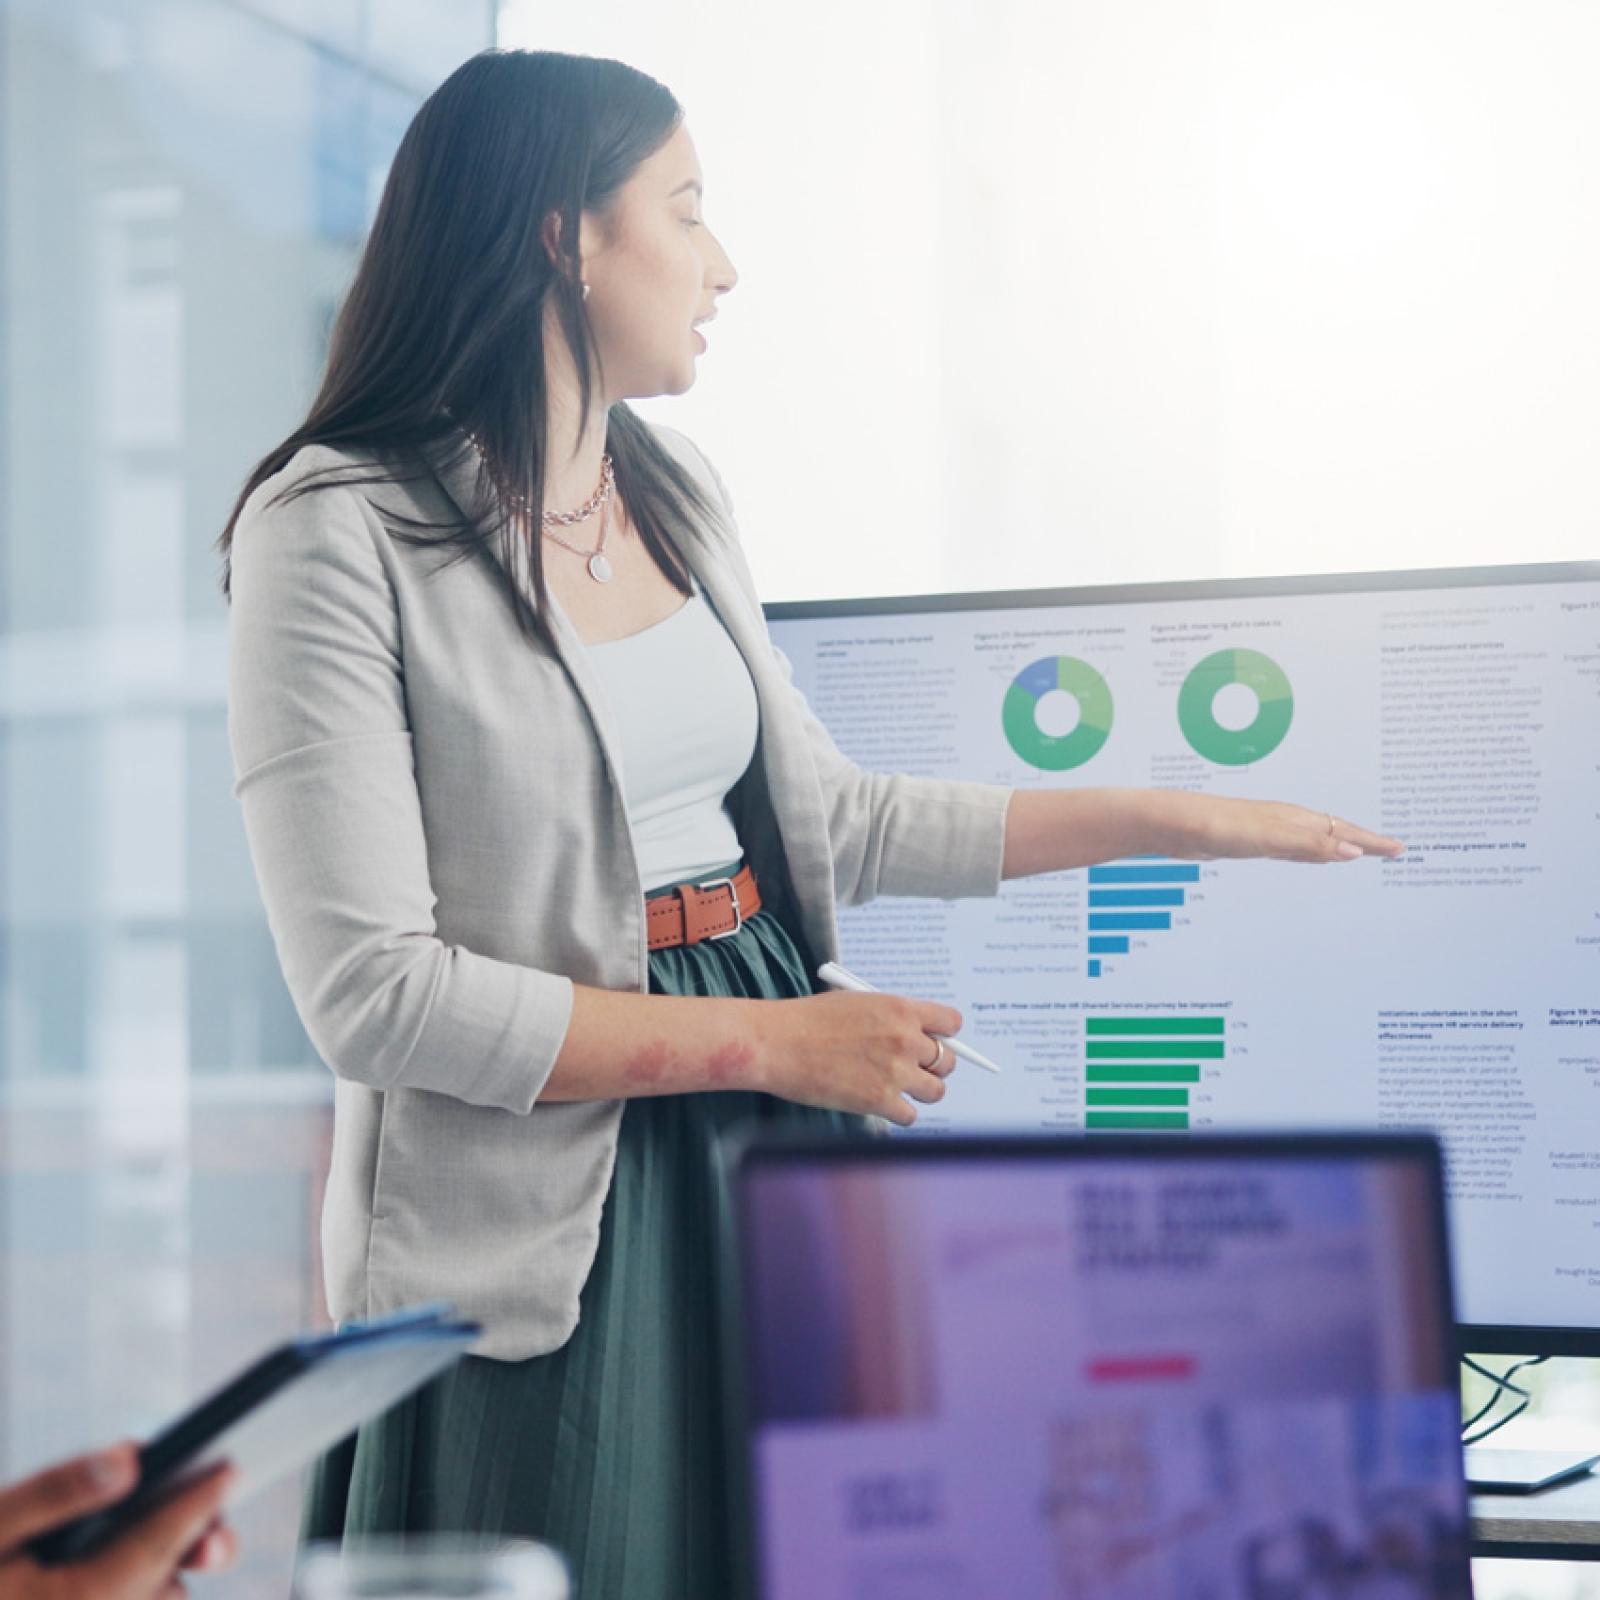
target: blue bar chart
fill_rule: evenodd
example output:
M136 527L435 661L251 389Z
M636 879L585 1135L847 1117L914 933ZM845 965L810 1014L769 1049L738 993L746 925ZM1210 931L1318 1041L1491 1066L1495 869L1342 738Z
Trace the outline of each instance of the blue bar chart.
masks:
M1202 871L1197 863L1148 859L1089 867L1087 912L1088 940L1088 977L1099 978L1116 968L1105 959L1133 956L1143 943L1136 944L1133 936L1164 935L1188 919L1178 916L1196 894Z

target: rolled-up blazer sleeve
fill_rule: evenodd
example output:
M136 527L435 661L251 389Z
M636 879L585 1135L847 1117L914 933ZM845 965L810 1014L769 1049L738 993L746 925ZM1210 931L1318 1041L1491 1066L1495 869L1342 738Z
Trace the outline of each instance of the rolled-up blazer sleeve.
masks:
M779 668L807 737L822 793L834 866L835 892L840 904L859 905L880 895L947 898L988 897L999 892L1002 876L1006 811L1013 791L1007 786L868 771L843 754L792 680L791 664L769 638L768 647ZM759 618L761 614L754 584L739 539L730 495L721 477L704 453L689 442L712 480L726 512L732 560Z
M1012 791L1002 786L865 770L845 756L792 681L790 662L774 644L772 649L804 723L823 794L834 867L835 891L841 905L859 905L880 895L943 898L995 896L1001 885L1006 813Z
M238 799L267 918L291 997L316 1049L337 1076L377 1089L416 1088L522 1113L530 1111L554 1065L571 1018L572 984L566 976L487 957L439 939L406 702L399 608L379 544L387 537L376 513L355 488L319 488L287 502L273 498L300 473L292 466L254 492L236 526L232 554L228 721Z

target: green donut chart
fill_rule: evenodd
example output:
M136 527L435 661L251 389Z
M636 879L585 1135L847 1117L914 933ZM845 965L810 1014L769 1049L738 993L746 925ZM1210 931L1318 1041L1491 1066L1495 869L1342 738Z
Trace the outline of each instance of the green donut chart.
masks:
M1195 665L1180 689L1177 708L1179 725L1186 740L1199 756L1220 765L1239 766L1256 762L1271 754L1287 735L1293 718L1293 695L1289 680L1279 665L1264 654L1247 648L1218 651ZM1226 729L1214 718L1213 703L1218 691L1232 684L1243 684L1254 692L1260 704L1256 718L1244 729Z
M1058 772L1081 766L1094 757L1108 740L1113 720L1113 699L1107 682L1090 664L1071 656L1046 656L1021 670L1007 689L1001 711L1004 734L1013 751L1026 763L1040 770ZM1039 701L1049 692L1064 690L1078 703L1079 722L1068 734L1052 735L1040 729L1036 714Z

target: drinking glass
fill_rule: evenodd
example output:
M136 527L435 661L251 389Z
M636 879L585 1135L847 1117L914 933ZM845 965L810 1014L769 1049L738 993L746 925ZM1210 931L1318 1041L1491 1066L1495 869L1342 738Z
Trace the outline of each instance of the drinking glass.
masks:
M571 1600L567 1565L551 1547L529 1541L486 1541L462 1535L368 1537L343 1550L336 1544L310 1544L303 1553L295 1571L295 1600Z

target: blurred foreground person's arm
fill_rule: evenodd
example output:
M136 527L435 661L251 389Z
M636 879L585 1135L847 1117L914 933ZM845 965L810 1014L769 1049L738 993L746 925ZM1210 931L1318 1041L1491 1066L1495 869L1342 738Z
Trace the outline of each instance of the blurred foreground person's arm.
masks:
M105 1508L127 1495L138 1482L137 1448L126 1442L101 1452L55 1466L10 1486L0 1487L0 1600L166 1600L185 1593L179 1571L212 1572L230 1565L236 1553L235 1535L220 1523L221 1501L233 1475L229 1469L218 1469L159 1505L88 1561L42 1568L26 1552L27 1542L84 1514Z

